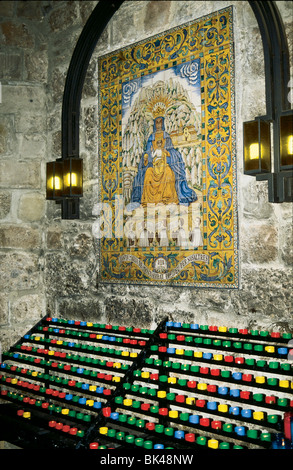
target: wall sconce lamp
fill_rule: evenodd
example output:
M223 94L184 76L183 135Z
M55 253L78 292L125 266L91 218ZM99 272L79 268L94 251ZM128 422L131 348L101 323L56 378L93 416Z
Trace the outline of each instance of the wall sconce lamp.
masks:
M288 91L290 80L290 57L286 31L279 11L274 1L249 1L259 26L263 44L265 76L266 115L257 117L253 121L245 122L243 126L244 160L244 174L255 176L257 181L268 181L268 196L269 202L277 203L286 202L293 202L293 127L292 123L293 111L291 107L290 93Z
M47 162L46 187L46 200L55 200L57 204L61 204L62 215L62 219L79 219L79 201L83 194L83 161L79 158L70 158L60 159L53 162Z
M284 111L275 121L268 120L264 117L258 117L253 121L244 122L243 127L244 159L244 174L248 175L255 176L257 180L268 180L269 202L293 202L293 117L292 110ZM273 128L273 147L271 143L271 128ZM273 160L271 157L271 148L273 151Z

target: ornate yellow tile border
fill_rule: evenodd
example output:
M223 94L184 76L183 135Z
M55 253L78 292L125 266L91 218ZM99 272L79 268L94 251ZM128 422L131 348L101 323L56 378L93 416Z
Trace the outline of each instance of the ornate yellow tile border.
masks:
M233 21L233 8L229 7L99 58L99 160L100 184L95 212L99 217L95 225L95 233L99 240L99 282L116 283L228 288L238 288L238 252L235 135Z

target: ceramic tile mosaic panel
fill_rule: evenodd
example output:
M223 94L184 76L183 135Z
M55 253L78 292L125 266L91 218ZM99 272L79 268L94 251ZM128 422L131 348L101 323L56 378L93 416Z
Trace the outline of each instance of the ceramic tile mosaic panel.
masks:
M234 89L233 8L229 7L99 58L99 159L100 181L98 200L100 209L98 215L100 261L98 282L226 288L238 288L238 261Z

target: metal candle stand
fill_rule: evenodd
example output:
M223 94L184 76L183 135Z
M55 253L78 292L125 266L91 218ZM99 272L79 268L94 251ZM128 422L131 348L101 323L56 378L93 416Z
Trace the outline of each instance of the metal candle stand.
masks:
M166 318L154 330L108 325L46 316L3 355L0 371L1 394L0 419L0 439L22 448L129 449L185 449L292 448L292 419L293 405L292 364L288 359L288 341L292 338L291 334L172 322Z

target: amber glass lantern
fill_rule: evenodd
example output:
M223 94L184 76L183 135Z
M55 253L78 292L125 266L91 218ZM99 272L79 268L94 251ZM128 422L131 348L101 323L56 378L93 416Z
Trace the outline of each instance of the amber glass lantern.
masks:
M280 167L283 171L283 169L293 169L293 114L285 115L280 116Z
M46 199L51 200L56 200L62 197L63 193L63 163L61 160L47 163L46 186Z
M243 126L244 157L244 173L248 175L254 175L271 172L271 151L270 128L270 122L258 119L257 120L245 122Z
M81 197L83 193L83 163L82 159L76 158L67 158L69 159L64 159L63 164L63 196L68 197Z

